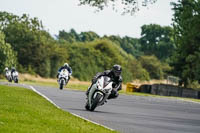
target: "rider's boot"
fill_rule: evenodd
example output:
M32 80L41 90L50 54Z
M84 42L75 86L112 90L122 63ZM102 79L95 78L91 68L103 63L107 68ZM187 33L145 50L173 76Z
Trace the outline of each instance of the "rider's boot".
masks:
M91 84L88 88L86 92L86 96L88 97L90 90L93 84Z
M86 96L88 97L91 86L90 88L89 86L86 92Z

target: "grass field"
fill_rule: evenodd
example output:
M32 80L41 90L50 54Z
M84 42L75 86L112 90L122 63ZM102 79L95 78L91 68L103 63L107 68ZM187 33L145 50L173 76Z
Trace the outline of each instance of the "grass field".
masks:
M46 100L34 92L30 90L23 88L17 87L13 87L2 85L0 85L0 133L95 133L93 132L100 133L110 133L116 131L111 131L101 126L96 125L92 123L74 116L69 113L64 111L57 108Z

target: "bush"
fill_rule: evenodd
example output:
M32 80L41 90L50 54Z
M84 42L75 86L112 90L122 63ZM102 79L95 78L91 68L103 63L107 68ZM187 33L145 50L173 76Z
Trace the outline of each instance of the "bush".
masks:
M200 91L200 83L199 85L198 81L196 81L190 82L189 80L189 83L187 87L189 88L193 88L192 89Z
M164 73L162 68L164 68L159 60L154 56L141 56L139 59L139 61L144 69L146 69L147 72L148 70L151 79L163 79L164 77Z

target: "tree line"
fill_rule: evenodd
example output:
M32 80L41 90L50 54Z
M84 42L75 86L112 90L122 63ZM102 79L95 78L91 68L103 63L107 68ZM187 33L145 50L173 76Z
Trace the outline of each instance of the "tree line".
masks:
M173 27L167 26L162 26L155 24L143 25L141 28L141 38L134 38L126 36L122 37L116 35L106 36L108 35L100 36L96 33L91 31L78 33L72 28L70 31L60 30L56 38L52 37L44 28L41 21L36 18L31 18L26 14L19 16L6 12L0 12L0 62L0 72L2 73L5 66L9 67L15 65L20 72L27 72L33 74L38 74L44 77L55 77L58 69L64 62L68 62L73 70L73 76L78 79L87 81L91 79L97 72L109 69L115 64L120 64L123 69L123 78L125 82L137 79L141 80L162 79L169 75L174 75L180 78L183 85L197 87L200 81L200 48L199 41L200 33L198 28L200 19L199 15L200 9L200 1L187 0L185 1L180 1L177 3L173 3L174 16L173 23Z

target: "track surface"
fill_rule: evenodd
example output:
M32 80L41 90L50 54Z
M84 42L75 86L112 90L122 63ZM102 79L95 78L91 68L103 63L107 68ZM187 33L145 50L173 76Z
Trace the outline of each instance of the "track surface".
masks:
M85 92L80 91L62 90L57 89L59 88L44 87L34 86L35 89L40 92L46 96L54 102L60 107L64 110L71 112L86 118L93 121L104 125L119 131L123 133L200 133L200 104L173 99L148 97L134 96L121 95L116 99L110 100L104 105L99 107L93 112L86 111L84 107L86 100Z
M116 99L110 100L104 105L96 108L95 112L86 111L84 107L86 100L85 92L81 91L63 90L59 90L58 88L35 86L33 86L36 90L43 94L55 103L62 109L72 113L76 114L93 121L124 133L200 133L200 104L198 103L188 102L174 99L153 97L133 96L121 95Z

